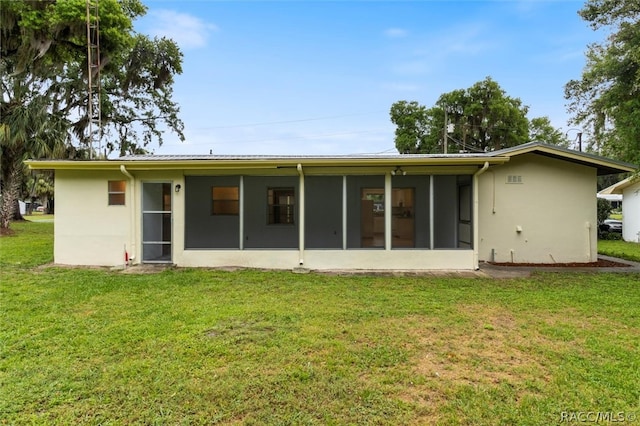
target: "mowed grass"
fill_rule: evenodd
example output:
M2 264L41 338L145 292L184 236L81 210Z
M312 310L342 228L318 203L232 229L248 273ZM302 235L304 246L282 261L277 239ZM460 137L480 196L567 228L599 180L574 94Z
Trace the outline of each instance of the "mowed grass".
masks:
M36 265L51 261L51 224L17 224L17 236L0 238L0 424L190 424L333 424L544 425L561 423L563 413L597 411L640 415L640 275L552 273L525 279L499 280L425 276L346 276L248 270L233 272L196 269L172 269L150 274L131 274L106 270L41 267Z
M620 240L598 240L598 253L606 255L630 260L640 262L640 243L629 242Z
M49 221L49 222L54 220L54 215L50 214L45 214L38 212L34 212L33 214L29 215L24 215L24 219L28 221L36 222L45 221Z

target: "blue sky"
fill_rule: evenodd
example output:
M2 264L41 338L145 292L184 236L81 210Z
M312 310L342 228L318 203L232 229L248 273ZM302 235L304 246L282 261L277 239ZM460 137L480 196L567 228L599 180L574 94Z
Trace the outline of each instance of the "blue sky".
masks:
M157 154L303 154L394 153L394 127L389 118L389 108L398 100L414 100L430 108L442 93L466 88L490 75L510 96L520 98L529 108L529 118L548 116L556 127L568 130L563 87L571 79L579 78L585 63L584 53L589 43L602 40L604 36L590 29L576 12L584 5L581 1L389 1L184 1L146 0L148 15L136 22L136 31L154 36L166 36L176 40L184 54L183 74L176 77L174 96L180 106L187 140L183 143L168 132L164 146L154 149Z

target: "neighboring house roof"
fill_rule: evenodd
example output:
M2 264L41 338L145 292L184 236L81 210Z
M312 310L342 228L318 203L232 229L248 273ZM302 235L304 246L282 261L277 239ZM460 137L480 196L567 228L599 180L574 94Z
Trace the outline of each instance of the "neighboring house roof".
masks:
M597 198L602 199L604 199L610 201L614 201L619 202L617 201L622 201L622 197L623 198L621 194L605 194L597 193Z
M30 168L39 169L114 170L123 165L132 170L155 170L183 168L188 169L210 169L213 163L217 168L294 167L298 164L309 167L370 166L454 166L458 165L469 166L481 166L486 162L490 164L501 164L509 161L511 157L529 153L537 154L596 168L598 175L602 175L629 172L636 169L635 165L614 160L603 157L536 142L532 142L511 148L485 153L429 154L361 155L338 155L334 156L320 155L136 155L104 160L30 160L26 161Z
M624 189L637 183L640 183L640 175L636 174L625 179L602 190L598 192L599 195L618 194L622 194Z

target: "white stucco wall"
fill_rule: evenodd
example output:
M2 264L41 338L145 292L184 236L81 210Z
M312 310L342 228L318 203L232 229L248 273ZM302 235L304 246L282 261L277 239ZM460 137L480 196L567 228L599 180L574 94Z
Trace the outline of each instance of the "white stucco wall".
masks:
M623 239L626 241L636 242L640 243L640 179L623 190L623 201L622 205L623 217Z
M546 263L589 262L597 260L597 223L596 200L596 169L534 154L526 154L512 158L509 163L491 169L479 177L479 261L488 261L524 263ZM508 183L508 176L521 176L522 183Z
M124 249L129 245L131 200L129 182L126 187L127 194L124 206L108 206L108 180L128 180L119 172L74 171L58 170L55 176L55 189L56 211L54 229L54 262L60 264L113 266L124 263Z
M142 218L141 209L141 191L143 182L168 182L172 184L173 244L174 257L180 254L184 245L184 179L181 171L163 172L134 172L135 185L132 189L131 180L119 171L81 171L57 170L55 178L55 193L56 205L54 255L54 262L58 264L112 266L123 265L125 248L133 263L139 263L142 254L141 241ZM108 180L126 180L125 206L108 206ZM176 184L181 184L182 190L177 193L173 190Z

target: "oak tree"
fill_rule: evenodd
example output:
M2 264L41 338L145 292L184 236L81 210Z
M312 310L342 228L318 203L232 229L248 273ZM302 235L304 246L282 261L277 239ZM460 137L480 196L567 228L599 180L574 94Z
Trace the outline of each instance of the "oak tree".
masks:
M588 0L578 14L594 29L607 29L608 35L604 41L589 45L586 54L586 65L580 79L569 81L565 87L565 97L569 101L568 110L572 115L572 124L582 127L590 136L591 148L605 155L640 165L640 3L635 0Z
M164 130L174 131L184 141L183 124L178 116L179 108L172 98L174 76L182 72L182 55L176 43L166 38L151 38L133 31L133 21L146 13L146 7L138 0L99 0L100 90L100 125L105 152L92 152L88 130L89 122L86 0L0 0L0 83L3 95L0 101L1 188L0 227L6 228L25 178L23 162L26 158L81 157L108 154L115 151L121 155L143 151L155 142L162 144ZM92 69L91 77L97 77L99 69Z
M488 77L468 88L457 90L441 95L433 107L427 108L416 102L399 101L393 104L390 111L391 120L396 126L395 137L396 147L400 153L442 153L445 149L445 116L447 125L447 152L469 151L478 152L492 151L517 145L527 142L529 138L529 122L526 116L529 108L518 98L511 98L492 78Z

